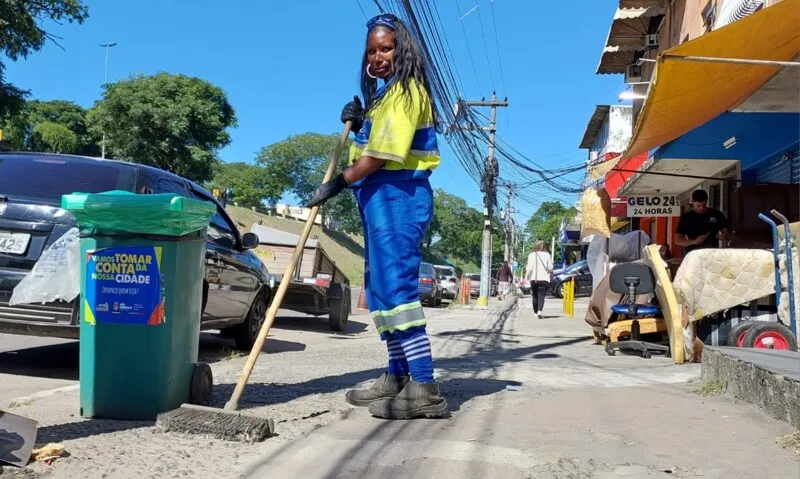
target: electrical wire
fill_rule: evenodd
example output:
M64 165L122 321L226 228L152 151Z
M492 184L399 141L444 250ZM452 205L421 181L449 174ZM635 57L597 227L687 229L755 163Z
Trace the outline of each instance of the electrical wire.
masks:
M464 25L463 20L459 19L459 21L463 34L468 53L479 91L483 91L474 59L465 26ZM461 8L458 0L456 0L456 7L459 13L461 12Z
M498 63L501 80L501 86L503 90L503 94L507 96L507 91L505 85L504 78L504 74L502 66L501 53L499 42L498 32L494 7L494 1L490 0L492 20L494 30L496 47L498 59Z
M360 0L356 0L357 5L363 16L365 20L368 20L368 18L362 5L361 4Z
M492 66L490 61L485 33L484 31L482 18L480 10L480 6L478 5L476 0L476 4L481 34L483 42L487 65L490 77L493 90L496 90L495 85Z

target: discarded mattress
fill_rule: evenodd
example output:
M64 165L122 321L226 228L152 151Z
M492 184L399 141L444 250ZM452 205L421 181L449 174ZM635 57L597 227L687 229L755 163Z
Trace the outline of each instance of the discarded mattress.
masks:
M775 293L775 282L774 257L771 251L751 249L732 249L704 249L693 251L684 258L673 280L673 287L678 301L686 306L689 321L697 321L704 317Z

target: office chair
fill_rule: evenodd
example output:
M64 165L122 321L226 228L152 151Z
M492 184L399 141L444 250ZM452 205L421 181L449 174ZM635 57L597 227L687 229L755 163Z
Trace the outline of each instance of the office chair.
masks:
M607 342L606 349L607 354L613 356L618 348L621 352L627 350L640 352L644 358L650 358L653 353L663 353L669 357L670 350L668 345L641 341L639 318L643 316L650 316L660 313L660 308L653 305L635 304L636 295L648 294L654 291L656 282L654 274L646 264L640 263L622 263L613 267L610 273L609 285L612 291L619 294L627 295L627 302L612 306L611 310L615 313L625 315L627 319L631 320L630 339L621 341Z

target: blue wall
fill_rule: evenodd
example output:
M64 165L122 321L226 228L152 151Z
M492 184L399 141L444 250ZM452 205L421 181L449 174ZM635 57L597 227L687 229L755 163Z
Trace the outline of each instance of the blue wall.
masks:
M800 184L800 154L798 150L800 142L794 148L785 154L776 155L775 157L761 163L752 169L757 183L785 183Z
M800 137L800 113L724 113L694 130L660 147L655 153L657 159L725 159L741 160L742 171L757 167L762 162L772 160L797 147ZM732 137L737 137L737 144L728 149L724 149L723 142Z

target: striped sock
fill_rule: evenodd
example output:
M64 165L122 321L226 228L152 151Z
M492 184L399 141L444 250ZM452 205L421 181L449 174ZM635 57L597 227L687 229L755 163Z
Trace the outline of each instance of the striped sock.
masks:
M405 357L401 343L398 339L387 339L387 345L389 357L388 366L388 374L396 376L406 376L409 372L409 365Z
M400 341L413 381L420 383L430 383L434 382L433 373L433 367L430 343L424 328L420 328L409 336L404 338Z

